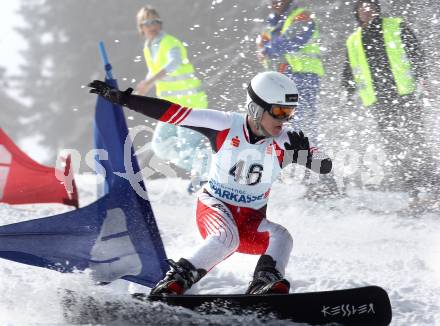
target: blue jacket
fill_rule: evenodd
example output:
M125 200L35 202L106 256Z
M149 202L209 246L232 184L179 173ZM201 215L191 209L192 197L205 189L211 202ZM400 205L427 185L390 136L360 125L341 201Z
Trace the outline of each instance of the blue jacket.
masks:
M297 22L295 24L291 24L287 31L281 35L280 34L281 30L286 18L292 11L296 9L297 5L291 5L283 14L279 15L273 13L268 16L267 23L272 30L272 39L265 44L264 51L263 53L270 58L273 57L282 57L287 53L291 53L297 51L311 39L314 32L315 26L313 19Z

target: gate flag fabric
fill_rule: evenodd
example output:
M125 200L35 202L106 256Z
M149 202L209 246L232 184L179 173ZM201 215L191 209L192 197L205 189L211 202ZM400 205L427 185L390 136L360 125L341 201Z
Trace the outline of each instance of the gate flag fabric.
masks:
M77 207L78 209L78 195L74 180L71 181L71 189L67 185L69 181L67 178L60 181L56 176L66 176L70 175L71 162L70 155L66 160L65 170L58 173L55 168L41 165L33 160L16 146L4 131L0 127L0 202L11 204L55 203L60 203Z
M62 272L90 269L95 281L108 282L121 278L151 287L161 279L167 270L166 255L150 203L135 192L127 179L115 175L127 172L124 165L124 144L128 131L123 110L102 98L98 98L95 117L95 144L99 145L99 150L108 152L108 160L101 159L98 163L105 166L107 185L105 194L94 203L78 210L54 216L7 225L0 227L0 257L31 265L52 269ZM139 167L132 147L131 150L133 172L139 172ZM116 81L111 78L106 78L107 83L116 86ZM110 65L106 63L106 69L111 69Z

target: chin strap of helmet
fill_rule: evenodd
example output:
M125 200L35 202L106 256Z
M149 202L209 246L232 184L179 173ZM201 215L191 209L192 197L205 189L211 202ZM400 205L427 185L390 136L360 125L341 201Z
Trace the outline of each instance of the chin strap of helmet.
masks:
M265 130L261 124L262 117L264 112L264 109L255 103L251 101L248 105L248 114L254 122L258 132L259 133L255 136L270 137L272 136Z

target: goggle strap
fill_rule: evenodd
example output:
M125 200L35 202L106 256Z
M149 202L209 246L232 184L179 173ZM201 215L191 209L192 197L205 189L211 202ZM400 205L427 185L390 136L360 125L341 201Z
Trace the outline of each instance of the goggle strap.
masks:
M249 83L247 90L250 97L254 103L255 103L267 111L270 111L272 105L266 102L262 99L254 92L252 88L251 83Z

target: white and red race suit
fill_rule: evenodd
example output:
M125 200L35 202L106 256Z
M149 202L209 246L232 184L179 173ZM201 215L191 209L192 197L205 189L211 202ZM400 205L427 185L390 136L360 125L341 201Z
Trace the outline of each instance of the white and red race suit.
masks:
M205 135L209 139L213 152L208 181L198 198L196 217L198 228L204 240L191 256L186 258L197 268L209 270L234 252L263 255L270 255L276 262L276 269L283 274L289 258L293 243L292 237L284 227L266 219L266 209L272 185L282 168L286 165L287 154L284 144L289 141L287 133L293 129L284 128L279 136L266 138L256 137L250 133L246 116L236 113L213 110L193 110L164 100L133 95L129 97L126 106L134 110L160 121L190 128ZM331 160L315 150L303 161L304 165L319 173L328 173L331 169Z

